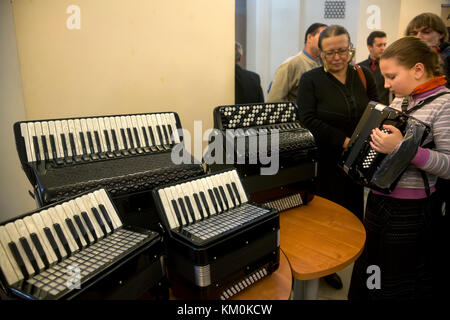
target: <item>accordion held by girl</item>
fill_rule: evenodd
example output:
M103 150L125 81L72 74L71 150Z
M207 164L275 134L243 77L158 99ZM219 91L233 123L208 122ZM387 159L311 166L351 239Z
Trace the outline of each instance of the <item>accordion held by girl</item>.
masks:
M338 165L354 180L358 183L365 186L381 192L388 193L392 192L403 173L409 165L416 153L418 148L430 132L430 127L426 124L412 117L405 113L383 105L376 102L371 101L368 105L351 137L348 147L344 150ZM392 154L387 154L379 153L372 148L369 143L371 140L370 136L374 128L378 128L384 132L388 132L382 125L393 125L401 131L404 137L401 143Z

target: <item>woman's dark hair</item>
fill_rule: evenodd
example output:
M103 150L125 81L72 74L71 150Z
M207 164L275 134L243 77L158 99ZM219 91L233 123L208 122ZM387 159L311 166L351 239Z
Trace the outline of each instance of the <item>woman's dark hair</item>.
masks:
M352 47L352 44L350 39L350 35L346 29L342 26L338 25L331 25L323 30L320 35L319 37L318 44L319 49L322 50L322 43L323 39L335 36L339 36L344 34L347 35L349 42L350 47Z
M419 62L423 64L428 75L435 76L439 76L443 74L442 71L441 60L437 52L420 39L415 37L404 37L394 42L390 45L387 48L383 53L380 59L387 59L392 58L396 59L399 64L407 68L411 68Z

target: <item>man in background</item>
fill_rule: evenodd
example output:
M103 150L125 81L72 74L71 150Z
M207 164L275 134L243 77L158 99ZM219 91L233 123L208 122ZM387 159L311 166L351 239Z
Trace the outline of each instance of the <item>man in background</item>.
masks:
M385 32L381 31L374 31L369 34L367 41L367 47L369 51L369 55L368 59L363 61L358 64L371 70L374 76L376 84L379 101L377 101L381 103L388 106L393 98L390 98L390 91L384 87L384 78L380 70L379 64L379 60L382 54L385 50L387 45L387 36Z
M258 74L244 69L240 67L240 63L243 55L243 50L242 46L238 41L235 44L235 104L255 103L264 102L264 97L261 85L260 78Z
M305 34L305 47L300 53L295 56L289 58L278 67L268 95L267 102L274 102L287 101L296 102L299 82L302 75L306 72L322 65L320 58L320 51L318 47L318 39L320 34L327 26L321 23L313 23L307 30Z

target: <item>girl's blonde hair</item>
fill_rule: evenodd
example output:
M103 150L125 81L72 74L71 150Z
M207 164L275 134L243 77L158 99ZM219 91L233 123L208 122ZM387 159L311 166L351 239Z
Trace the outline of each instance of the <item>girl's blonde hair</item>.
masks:
M433 76L438 76L443 75L441 59L436 51L420 39L415 37L404 37L394 42L390 45L387 48L382 54L381 59L395 58L399 64L407 68L411 68L419 62L423 64L428 75Z

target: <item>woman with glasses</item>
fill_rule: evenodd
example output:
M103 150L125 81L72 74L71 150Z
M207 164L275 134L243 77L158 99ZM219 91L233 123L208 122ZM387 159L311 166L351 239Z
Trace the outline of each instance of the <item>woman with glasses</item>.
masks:
M364 206L364 192L363 187L356 184L339 168L337 164L343 150L347 145L353 132L370 100L378 100L376 85L373 76L369 70L362 67L364 76L359 76L357 71L351 63L354 53L349 33L344 27L337 25L332 25L322 31L319 37L318 45L321 52L323 67L313 69L305 73L300 80L297 98L297 104L299 108L299 116L301 123L313 133L319 151L318 166L317 194L343 206L352 212L362 221ZM325 277L325 281L334 288L338 289L342 288L342 283L337 274ZM366 88L362 82L366 81Z

